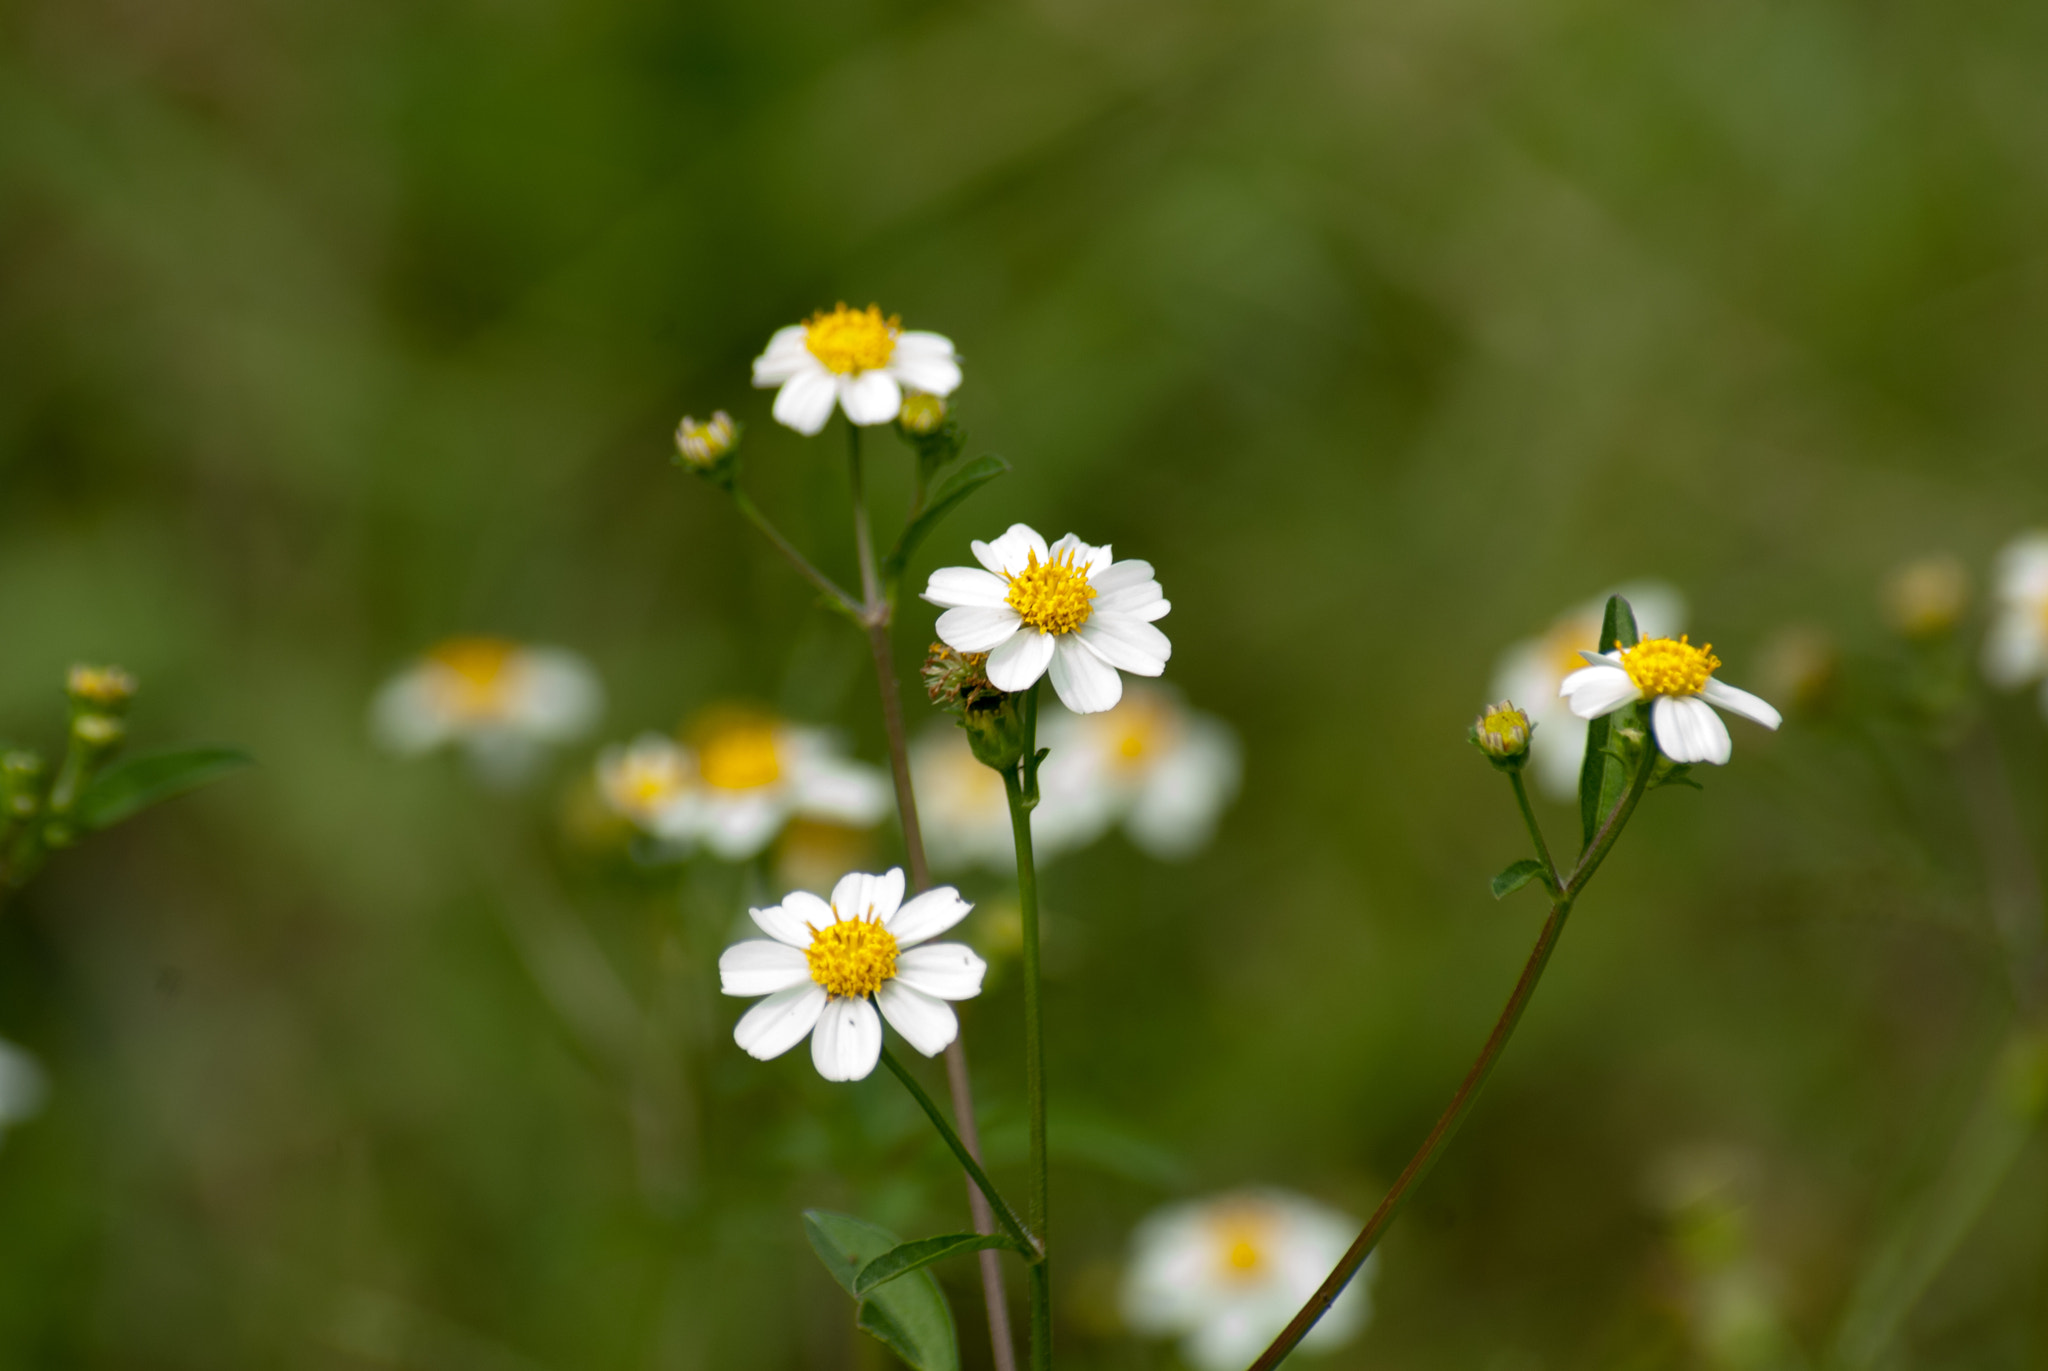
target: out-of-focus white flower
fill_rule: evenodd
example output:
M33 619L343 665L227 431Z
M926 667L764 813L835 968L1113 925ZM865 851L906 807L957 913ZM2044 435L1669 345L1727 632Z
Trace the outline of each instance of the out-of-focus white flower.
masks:
M1998 688L2014 688L2048 675L2048 531L2023 535L2003 548L1997 563L1992 590L1994 599L1993 618L1984 649L1983 668L1988 679ZM2048 710L2048 688L2043 688L2043 708Z
M1682 629L1686 603L1679 591L1661 582L1647 581L1628 585L1600 595L1559 616L1543 634L1515 643L1501 655L1490 694L1513 701L1528 714L1534 726L1530 742L1530 765L1540 789L1557 800L1576 795L1587 732L1586 721L1573 715L1558 693L1565 677L1585 666L1580 652L1598 649L1605 607L1611 594L1621 594L1630 604L1642 637L1670 636Z
M416 755L453 743L463 745L479 772L489 781L515 781L528 771L544 746L566 742L584 734L602 710L603 691L594 672L580 656L561 648L527 646L496 638L468 637L444 640L381 687L372 703L372 732L385 747L401 755Z
M736 861L748 859L762 851L793 815L862 827L873 825L885 815L891 803L890 785L881 770L847 759L833 736L825 730L795 726L764 712L743 708L725 708L709 712L692 731L699 782L689 800L687 827L719 858Z
M902 330L897 316L884 316L876 304L861 312L841 303L831 311L820 311L804 323L779 329L753 364L753 383L758 387L780 387L772 408L774 419L808 436L822 431L836 403L854 425L875 425L894 421L901 410L905 388L945 397L961 383L961 369L951 340L937 333Z
M1095 713L1115 707L1122 694L1121 671L1152 678L1161 675L1172 651L1169 640L1153 623L1171 610L1148 562L1113 559L1111 547L1086 545L1070 533L1051 547L1030 527L1016 523L995 541L970 544L982 568L952 567L934 571L922 598L946 609L937 620L938 637L959 653L987 653L986 675L998 690L1015 693L1029 688L1048 672L1061 702L1076 713Z
M1783 722L1778 710L1760 698L1712 678L1721 663L1708 646L1694 647L1683 638L1645 638L1632 647L1605 654L1583 652L1588 665L1566 678L1559 689L1575 715L1587 720L1609 714L1637 701L1650 701L1650 725L1659 749L1673 762L1725 764L1733 751L1728 729L1710 705L1750 719L1774 730Z
M1279 1190L1255 1189L1175 1205L1152 1214L1134 1233L1132 1257L1121 1295L1125 1319L1136 1332L1180 1339L1183 1358L1198 1371L1239 1371L1263 1350L1322 1283L1357 1234L1357 1221L1310 1200ZM1353 1337L1370 1314L1369 1286L1379 1259L1375 1255L1365 1265L1301 1344L1303 1352L1332 1349Z
M938 887L903 902L904 880L900 867L883 875L847 874L836 884L829 903L802 891L790 893L779 906L749 911L769 939L742 942L729 947L719 959L723 994L762 997L735 1025L735 1042L756 1059L772 1060L811 1034L814 1065L827 1081L861 1080L874 1070L882 1048L882 1018L924 1056L935 1056L955 1039L959 1024L949 1003L978 996L987 965L968 946L957 943L928 944L928 940L954 926L972 909L952 887Z
M919 805L919 821L933 867L951 872L978 865L1001 873L1015 869L1015 851L1005 788L999 773L975 759L963 730L951 725L937 725L918 738L911 748L910 762ZM1040 863L1098 839L1115 817L1117 801L1094 751L1056 745L1039 772L1040 802L1032 812L1033 855Z
M1040 779L1065 757L1077 781L1094 783L1135 844L1154 857L1173 861L1190 855L1208 842L1222 813L1236 795L1241 779L1241 752L1234 732L1218 718L1192 711L1170 687L1133 684L1114 710L1090 715L1052 714L1045 721L1040 740L1052 749Z
M598 791L608 808L650 835L675 843L691 838L698 785L695 758L673 738L647 731L628 745L615 745L602 751L595 766Z
M0 1039L0 1134L12 1126L32 1117L40 1111L46 1092L46 1084L43 1072L35 1059L25 1051Z

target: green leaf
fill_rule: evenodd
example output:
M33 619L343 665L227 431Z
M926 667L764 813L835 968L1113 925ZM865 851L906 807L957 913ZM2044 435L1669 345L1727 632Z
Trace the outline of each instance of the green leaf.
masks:
M1632 722L1641 712L1633 705L1621 711L1592 720L1589 725L1579 788L1583 844L1590 846L1601 818L1619 797L1627 783L1627 766L1610 752L1609 742L1617 723ZM1608 600L1597 650L1603 653L1638 642L1638 632L1631 608L1624 598L1616 594Z
M917 1371L959 1371L957 1333L949 1307L933 1275L927 1270L917 1270L865 1295L857 1311L856 1326L880 1340ZM856 1294L855 1280L868 1263L904 1245L886 1229L846 1215L810 1209L802 1214L807 1237L827 1269L849 1294Z
M99 773L76 802L70 817L84 831L102 830L127 819L149 807L171 799L253 764L253 758L239 749L223 747L197 747L133 756Z
M923 507L905 528L883 565L883 577L892 582L901 576L910 558L950 512L978 489L1011 469L1008 463L1000 457L990 454L977 458L955 471L927 499Z
M945 1235L903 1243L862 1266L855 1277L854 1294L864 1297L886 1283L956 1254L991 1249L1022 1251L1014 1240L1003 1234L984 1235L970 1232Z
M1495 876L1491 883L1491 893L1497 901L1532 881L1544 876L1544 865L1534 858L1525 858L1514 863Z

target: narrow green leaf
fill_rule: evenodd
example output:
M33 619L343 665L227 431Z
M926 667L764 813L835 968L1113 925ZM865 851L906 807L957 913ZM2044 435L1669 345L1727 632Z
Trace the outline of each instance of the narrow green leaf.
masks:
M242 750L224 747L198 747L139 755L119 762L97 776L80 796L70 815L83 831L103 830L149 807L179 796L254 763L252 758Z
M1532 858L1525 858L1514 863L1495 876L1491 883L1491 892L1495 900L1499 900L1544 875L1544 868L1541 862Z
M918 1270L873 1291L860 1301L856 1325L881 1341L917 1371L958 1371L959 1359L956 1328L942 1292L929 1270ZM845 1215L811 1209L802 1215L808 1239L829 1272L852 1296L856 1278L867 1264L904 1244L885 1228Z
M863 1266L856 1275L853 1289L856 1295L865 1296L889 1281L959 1253L993 1249L1021 1251L1015 1241L1003 1234L984 1235L968 1232L916 1240L899 1245Z
M1627 785L1627 767L1610 752L1609 741L1617 724L1634 721L1640 712L1634 705L1589 722L1579 790L1583 845L1590 845L1600 820ZM1608 600L1597 650L1604 653L1623 646L1634 646L1639 636L1631 608L1623 597L1616 594Z
M955 471L927 499L924 506L907 525L883 563L883 575L892 582L899 578L917 549L951 511L981 487L1010 470L1009 464L1001 457L990 454L975 459Z

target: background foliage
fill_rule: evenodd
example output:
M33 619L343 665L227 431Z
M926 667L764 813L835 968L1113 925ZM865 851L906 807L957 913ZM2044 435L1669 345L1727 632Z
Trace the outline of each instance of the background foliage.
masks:
M1500 647L1609 583L1651 574L1680 584L1735 682L1771 694L1775 634L1813 623L1880 680L1889 668L1874 587L1902 557L1947 549L1976 564L2042 509L2048 354L2048 11L2035 4L1473 3L774 3L17 0L0 21L0 726L33 735L73 658L119 659L144 679L136 741L234 740L263 766L65 858L0 927L0 1029L46 1063L51 1103L0 1150L0 1362L33 1366L583 1368L880 1365L804 1244L799 1207L842 1208L910 1232L959 1227L961 1185L887 1079L828 1088L798 1056L761 1067L731 1049L710 963L754 874L693 869L686 898L562 838L553 798L482 796L455 767L401 767L365 744L368 691L428 639L475 629L573 645L602 668L617 736L738 695L839 722L881 756L861 648L711 494L666 464L674 418L722 404L745 420L759 498L835 568L849 565L837 449L773 429L745 368L771 330L833 300L875 301L960 343L973 444L1015 463L924 551L926 565L1017 517L1154 560L1173 601L1174 680L1243 733L1248 787L1215 849L1162 871L1114 840L1048 874L1064 1359L1072 1367L1164 1364L1116 1331L1109 1294L1128 1225L1173 1194L1279 1181L1364 1212L1449 1095L1534 936L1539 900L1490 901L1486 878L1519 852L1512 807L1462 738ZM1704 794L1656 794L1589 899L1479 1115L1385 1248L1376 1323L1334 1366L1686 1366L1710 1361L1655 1175L1701 1147L1743 1158L1750 1240L1795 1346L1817 1359L1879 1237L1946 1150L2013 1012L1987 924L1966 779L1900 724L1840 713L1750 730ZM1897 1365L2019 1368L2048 1356L2047 1182L2035 1144L1908 1323ZM535 931L566 925L598 940L646 1021L566 1027ZM1022 1159L1013 986L966 1012L999 1170ZM2044 842L2040 722L2025 701L1996 713L2032 845ZM985 1356L966 1263L945 1271L971 1359ZM908 667L929 621L912 609L900 642Z

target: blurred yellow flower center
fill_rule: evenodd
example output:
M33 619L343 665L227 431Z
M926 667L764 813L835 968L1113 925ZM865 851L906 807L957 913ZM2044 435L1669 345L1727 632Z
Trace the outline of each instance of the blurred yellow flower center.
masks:
M630 813L646 813L659 807L687 788L684 756L679 751L644 755L629 755L610 779L608 787L615 804Z
M1214 1231L1221 1265L1226 1277L1235 1280L1249 1279L1261 1274L1269 1262L1268 1251L1272 1224L1267 1215L1253 1210L1232 1211L1217 1219Z
M898 945L893 935L878 921L848 920L827 925L823 930L812 928L813 939L806 952L811 979L835 997L866 997L895 975Z
M1582 649L1593 650L1597 648L1602 625L1599 616L1581 616L1557 623L1545 636L1542 649L1558 679L1588 665L1580 654Z
M1698 694L1721 663L1712 653L1710 644L1694 648L1683 634L1679 639L1661 638L1646 639L1623 651L1621 664L1634 684L1647 696L1685 696Z
M1113 754L1119 764L1135 767L1170 749L1178 729L1178 722L1173 713L1152 695L1131 689L1117 708L1104 718L1111 729L1110 740Z
M831 372L843 375L885 367L892 357L900 321L896 316L883 317L878 305L871 304L865 311L855 311L840 302L831 313L820 311L804 324L807 349Z
M721 789L740 790L759 788L774 783L781 775L776 728L770 720L749 718L730 722L710 732L700 744L700 773L707 784Z
M518 647L507 640L476 637L449 640L432 649L427 658L435 669L435 690L442 706L455 715L473 718L493 716L503 712L506 702L506 682Z
M1086 568L1075 566L1071 549L1041 564L1034 551L1030 553L1026 570L1004 578L1010 583L1005 602L1019 613L1025 624L1044 633L1067 634L1076 631L1089 620L1096 591L1089 585Z

